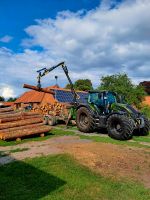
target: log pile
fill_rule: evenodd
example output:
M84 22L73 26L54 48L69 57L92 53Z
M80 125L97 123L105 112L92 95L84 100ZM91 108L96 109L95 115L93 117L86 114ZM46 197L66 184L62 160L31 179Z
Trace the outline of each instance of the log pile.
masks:
M9 140L16 139L18 140L23 137L28 136L39 135L43 136L43 134L50 131L51 129L51 127L49 126L45 126L43 123L43 116L36 112L19 112L15 111L11 108L0 108L0 139L5 140Z
M62 103L58 102L53 103L55 104L46 104L39 106L33 108L32 111L33 112L38 113L44 115L60 116L68 116L69 114L69 108L72 106L69 104Z

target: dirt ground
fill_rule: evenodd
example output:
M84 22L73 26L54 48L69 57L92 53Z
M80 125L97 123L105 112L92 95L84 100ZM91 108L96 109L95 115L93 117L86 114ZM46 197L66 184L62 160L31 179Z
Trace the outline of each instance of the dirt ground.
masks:
M150 188L150 148L144 148L130 147L118 145L93 142L91 140L81 139L77 136L63 136L54 138L44 141L36 142L32 142L21 144L14 146L0 147L0 151L6 153L10 154L7 156L0 157L0 165L11 162L15 160L22 160L26 158L32 158L37 156L66 153L70 154L77 160L82 164L101 174L105 176L110 176L113 178L128 178L142 182L145 186ZM17 149L24 149L25 147L26 151L21 151L10 153L10 151Z

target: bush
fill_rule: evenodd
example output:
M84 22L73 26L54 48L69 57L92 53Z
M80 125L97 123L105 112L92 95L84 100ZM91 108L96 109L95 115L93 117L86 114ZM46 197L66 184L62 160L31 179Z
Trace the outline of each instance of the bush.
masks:
M98 90L107 90L115 92L125 97L125 99L127 103L135 106L138 108L139 108L141 103L143 100L145 96L145 92L143 87L139 85L134 85L128 76L129 75L122 73L124 74L119 74L104 76L101 79L101 83L99 87L98 86Z
M150 118L150 106L143 106L141 109L141 111L143 114L149 118Z

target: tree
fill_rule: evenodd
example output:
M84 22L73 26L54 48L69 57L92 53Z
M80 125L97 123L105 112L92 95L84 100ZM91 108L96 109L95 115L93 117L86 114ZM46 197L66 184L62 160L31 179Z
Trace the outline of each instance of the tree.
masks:
M10 97L7 101L8 102L12 102L16 101L17 98Z
M75 89L77 90L86 91L94 89L93 88L92 83L90 79L77 79L79 80L75 81L74 85L73 83ZM71 89L70 84L68 84L64 87L67 89L70 89L70 87Z
M106 76L101 78L101 83L99 87L98 86L98 90L109 90L115 92L116 92L121 95L125 96L126 102L130 104L135 105L137 107L139 107L141 102L143 101L145 94L144 88L140 85L137 86L132 83L132 82L127 75L128 74L115 74L117 75Z
M65 86L65 89L71 89L71 87L69 83Z
M85 91L92 90L93 89L91 80L87 79L81 79L77 80L74 84L75 89L78 90Z
M1 96L0 97L0 101L5 101L5 98Z

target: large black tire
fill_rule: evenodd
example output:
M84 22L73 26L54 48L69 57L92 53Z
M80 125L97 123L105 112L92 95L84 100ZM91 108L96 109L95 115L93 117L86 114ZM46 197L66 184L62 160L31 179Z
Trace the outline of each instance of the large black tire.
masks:
M114 114L110 116L107 121L107 125L108 135L112 138L119 140L127 140L132 138L134 128L134 124L133 120L127 117L127 116L116 114Z
M150 130L150 124L149 120L145 117L144 118L145 126L139 130L139 135L144 136L148 135Z
M78 129L82 132L89 133L94 131L94 126L93 119L89 110L85 107L82 107L77 110L76 122Z

